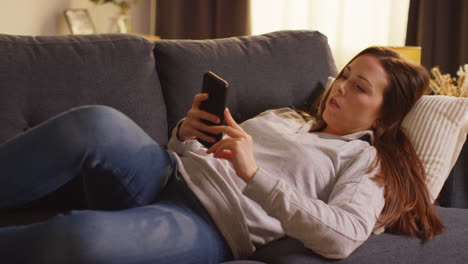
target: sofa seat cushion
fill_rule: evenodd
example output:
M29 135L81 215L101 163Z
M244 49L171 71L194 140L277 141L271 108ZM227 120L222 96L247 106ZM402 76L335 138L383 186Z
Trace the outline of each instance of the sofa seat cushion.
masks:
M391 263L468 263L468 251L465 250L468 233L468 210L464 209L436 207L440 215L445 226L445 232L437 236L431 241L424 243L418 238L386 233L378 235L373 235L349 257L340 261L326 259L306 248L297 240L290 238L285 238L271 243L257 250L250 259L271 264L280 264L293 263L297 264L330 263L360 263L358 264Z
M80 105L100 104L114 107L130 117L146 131L153 138L163 144L167 141L167 128L165 106L158 77L156 73L153 51L154 44L138 36L121 34L70 36L16 36L0 34L0 54L2 54L2 61L0 68L0 143L34 126L55 115Z
M251 36L209 40L159 40L155 46L155 55L158 72L167 106L169 131L173 129L180 118L184 117L192 104L194 95L201 92L203 75L206 71L212 71L229 82L227 105L237 122L241 122L267 109L286 107L301 109L307 108L310 104L323 90L328 77L336 75L336 68L325 36L318 31L281 31L259 36Z

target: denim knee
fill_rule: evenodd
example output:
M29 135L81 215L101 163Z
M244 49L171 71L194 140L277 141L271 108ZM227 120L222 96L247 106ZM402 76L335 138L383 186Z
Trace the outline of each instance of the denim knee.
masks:
M89 208L110 210L128 208L148 204L154 201L158 193L163 187L172 173L174 167L167 152L133 121L122 113L112 108L104 106L86 106L71 110L67 118L75 122L71 129L74 136L71 140L70 152L80 153L76 159L80 163L84 177L84 185L88 202Z
M135 130L138 130L137 126L131 119L121 112L111 107L102 105L91 105L89 106L81 106L73 109L65 113L62 118L66 119L64 131L69 134L68 139L73 142L78 143L81 147L82 145L91 146L107 144L115 144L123 141L121 139L129 134L133 135Z
M94 105L90 106L83 106L75 108L69 111L66 116L70 119L68 123L71 123L69 129L73 132L77 134L82 138L84 137L90 140L100 142L103 140L109 140L109 137L116 135L127 128L129 123L133 123L133 121L121 112L111 107L100 105Z

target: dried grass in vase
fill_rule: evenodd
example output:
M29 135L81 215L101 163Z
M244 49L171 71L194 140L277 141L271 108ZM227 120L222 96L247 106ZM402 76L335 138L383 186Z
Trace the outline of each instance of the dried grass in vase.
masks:
M465 66L460 66L458 73L457 71L458 78L453 78L448 74L441 74L439 67L435 67L430 70L434 78L430 80L430 87L434 94L439 95L444 95L458 97L468 97L468 79L467 75L468 69L468 64L463 65Z

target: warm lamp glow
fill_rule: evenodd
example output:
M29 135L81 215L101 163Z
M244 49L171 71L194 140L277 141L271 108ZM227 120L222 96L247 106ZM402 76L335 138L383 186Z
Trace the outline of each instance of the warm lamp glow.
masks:
M417 46L405 46L403 47L389 47L397 52L403 57L416 63L419 64L421 63L421 47Z

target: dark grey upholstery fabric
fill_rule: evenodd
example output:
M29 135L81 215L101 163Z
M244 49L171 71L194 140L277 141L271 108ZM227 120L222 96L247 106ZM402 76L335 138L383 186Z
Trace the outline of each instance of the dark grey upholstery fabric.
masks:
M397 263L401 264L406 263L410 264L419 263L468 263L468 251L466 250L468 233L468 210L452 208L437 207L439 212L446 227L445 233L437 236L431 241L424 243L418 239L400 235L395 235L386 233L379 235L373 235L359 248L349 257L340 261L326 259L305 248L301 243L296 240L289 238L276 241L258 250L252 255L251 259L271 264L287 264L292 263L299 264L330 263L363 264L387 263L392 264Z
M101 104L113 107L128 115L156 140L162 144L167 143L167 128L165 107L158 78L156 74L153 53L153 44L142 38L131 35L54 36L46 37L0 35L0 52L2 60L0 68L0 143L22 132L59 113L76 106L91 104Z
M438 199L441 206L449 207L462 208L468 208L468 141L466 141L458 159L447 180L446 181Z
M236 261L232 261L224 262L221 264L266 264L263 262L254 261L244 260L238 260Z
M228 106L239 123L267 109L282 107L305 108L312 99L322 92L328 76L335 76L336 68L325 36L319 32L305 31L283 31L264 35L211 40L162 40L155 43L155 55L157 68L167 106L169 131L173 128L178 120L185 116L192 103L194 94L201 92L203 73L210 70L216 73L228 81L230 86L228 93Z

